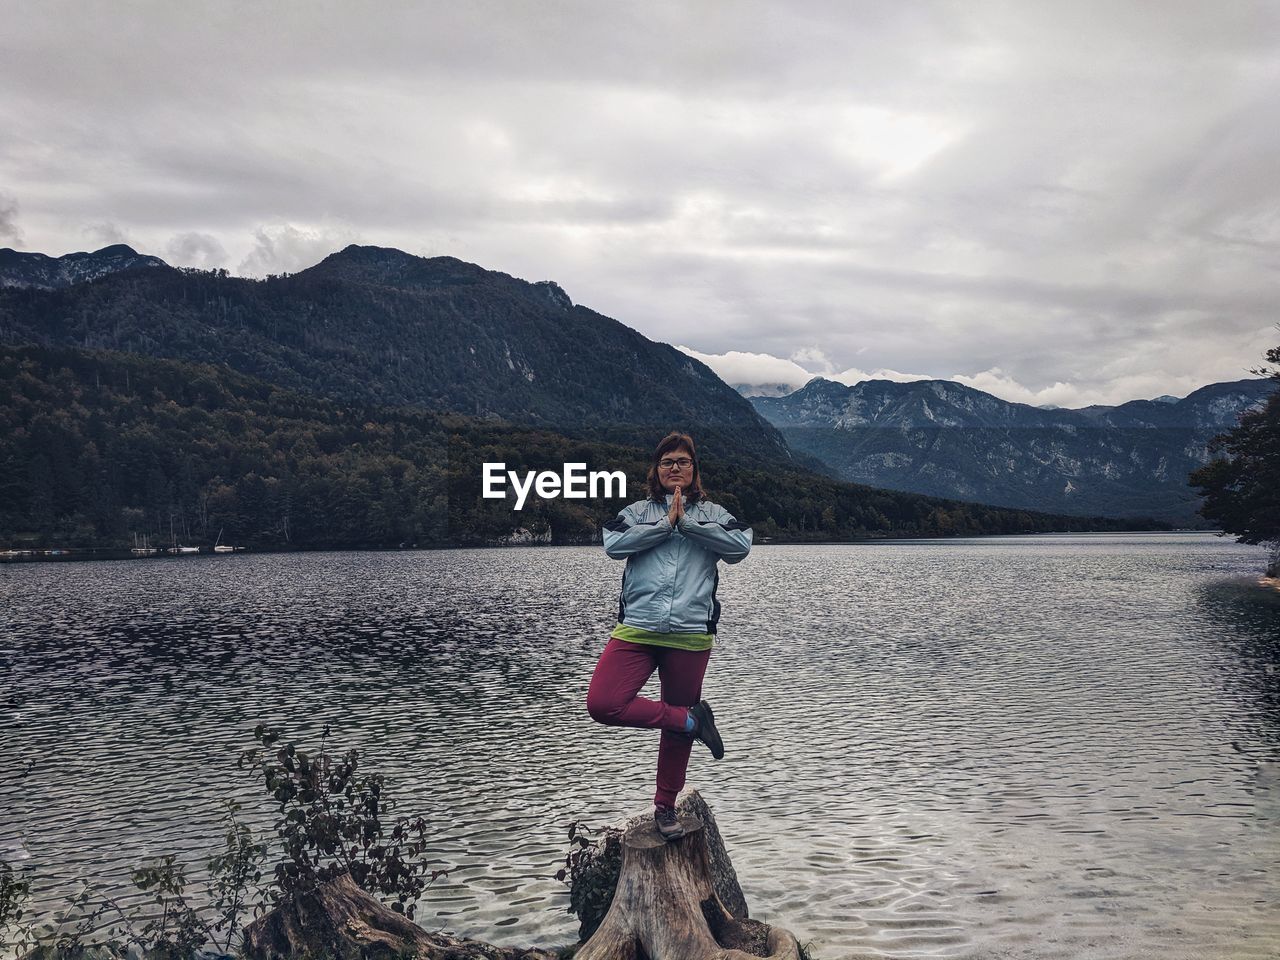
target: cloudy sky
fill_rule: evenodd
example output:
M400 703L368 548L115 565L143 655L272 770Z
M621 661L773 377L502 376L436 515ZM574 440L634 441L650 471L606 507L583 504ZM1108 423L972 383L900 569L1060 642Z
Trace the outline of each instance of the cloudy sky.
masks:
M223 266L244 276L298 270L352 241L457 257L532 280L555 279L577 301L702 358L730 382L801 384L816 372L852 383L869 377L954 379L1013 401L1070 406L1185 393L1210 382L1243 378L1280 339L1280 30L1277 4L1247 0L871 2L505 2L0 3L0 245L56 255L122 241L177 265Z

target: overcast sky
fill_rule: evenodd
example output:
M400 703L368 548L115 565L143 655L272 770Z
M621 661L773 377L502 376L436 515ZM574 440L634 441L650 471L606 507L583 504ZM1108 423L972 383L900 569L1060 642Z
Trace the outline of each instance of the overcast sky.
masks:
M1019 402L1073 406L1189 392L1209 382L1244 378L1280 340L1280 5L1246 0L870 2L468 3L77 3L0 1L0 245L56 255L122 241L177 265L222 266L246 276L301 269L351 241L456 257L531 280L554 279L578 302L701 357L730 382L801 384L815 372L852 383L870 377L953 379Z

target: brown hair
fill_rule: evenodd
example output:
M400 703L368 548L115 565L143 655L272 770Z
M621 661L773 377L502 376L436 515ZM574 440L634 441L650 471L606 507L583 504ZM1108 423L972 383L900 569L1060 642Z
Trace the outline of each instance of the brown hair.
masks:
M687 449L693 462L691 479L682 489L682 499L689 503L694 503L703 498L704 494L701 484L699 464L695 444L689 435L677 432L672 432L662 439L656 447L647 476L647 482L650 499L663 503L667 494L658 477L658 462L670 452L683 448Z

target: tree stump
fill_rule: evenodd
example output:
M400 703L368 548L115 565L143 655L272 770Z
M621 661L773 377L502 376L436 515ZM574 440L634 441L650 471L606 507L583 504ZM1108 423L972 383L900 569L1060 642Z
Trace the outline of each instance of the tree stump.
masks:
M344 960L374 960L413 956L428 960L555 960L555 954L546 951L500 947L483 942L430 933L356 885L349 875L344 874L319 886L313 893L298 894L244 928L243 953L253 960L288 960L305 957L340 958Z
M604 827L593 845L577 854L577 865L570 871L571 909L579 918L579 940L584 943L590 939L608 912L621 869L623 837L631 827L653 823L652 808L627 818L619 827ZM745 919L750 915L747 904L713 812L696 787L686 786L677 797L676 810L680 818L691 816L702 821L713 888L723 904L736 919Z
M693 816L679 818L686 834L674 842L663 839L652 821L632 827L624 834L621 870L610 908L599 928L575 955L575 960L751 960L759 956L779 960L802 960L798 941L789 931L752 920L735 918L716 895L710 875L707 846L702 820Z

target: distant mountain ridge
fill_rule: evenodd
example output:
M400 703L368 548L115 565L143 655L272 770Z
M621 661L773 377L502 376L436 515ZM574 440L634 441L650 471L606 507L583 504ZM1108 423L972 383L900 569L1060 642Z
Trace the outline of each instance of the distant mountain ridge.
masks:
M533 428L402 408L342 403L285 388L218 366L82 347L0 346L0 479L0 560L8 548L106 548L125 551L136 536L208 549L216 542L283 549L346 549L400 545L472 546L506 542L599 543L599 530L625 501L642 495L649 458L648 447L620 446ZM1126 521L1070 518L936 500L907 493L869 489L773 464L752 466L716 460L706 475L718 502L751 524L759 538L808 541L915 536L1133 529ZM529 465L579 461L623 471L630 480L625 498L562 499L533 496L518 515L507 502L481 497L482 463L494 461Z
M1133 516L1146 515L1185 525L1204 525L1196 513L1200 499L1186 483L1186 474L1208 460L1207 440L1234 425L1241 412L1260 403L1275 387L1266 378L1208 385L1179 400L1135 400L1115 406L1093 406L1077 410L1040 408L1006 401L953 381L931 380L906 383L874 379L850 386L817 377L796 392L781 398L751 397L752 404L783 433L792 448L820 459L841 479L875 486L1050 512Z
M392 248L352 245L293 275L256 280L175 268L122 244L59 258L0 249L0 342L111 349L222 366L281 386L339 400L457 412L645 447L672 427L693 431L705 452L737 461L821 467L842 479L884 488L1055 513L1151 516L1186 525L1203 525L1195 513L1200 500L1185 483L1186 474L1207 459L1206 443L1271 388L1266 380L1209 385L1180 400L1170 397L1070 410L1015 405L952 381L870 381L850 387L819 378L787 396L744 398L699 361L578 304L554 281L529 282L450 257L421 258Z
M77 252L54 258L41 253L22 253L9 248L0 248L0 287L29 288L50 290L67 287L82 282L137 267L167 267L166 263L157 257L139 254L126 244L113 244L92 252Z
M651 445L668 429L683 428L708 439L711 451L741 459L791 463L793 459L780 434L705 365L666 344L651 341L622 323L575 304L557 284L547 281L532 283L450 257L421 258L390 248L352 245L293 275L255 280L174 268L127 270L59 289L0 289L0 341L110 349L197 362L217 363L285 387L345 400L392 406L411 405L575 432L585 430L605 440Z

